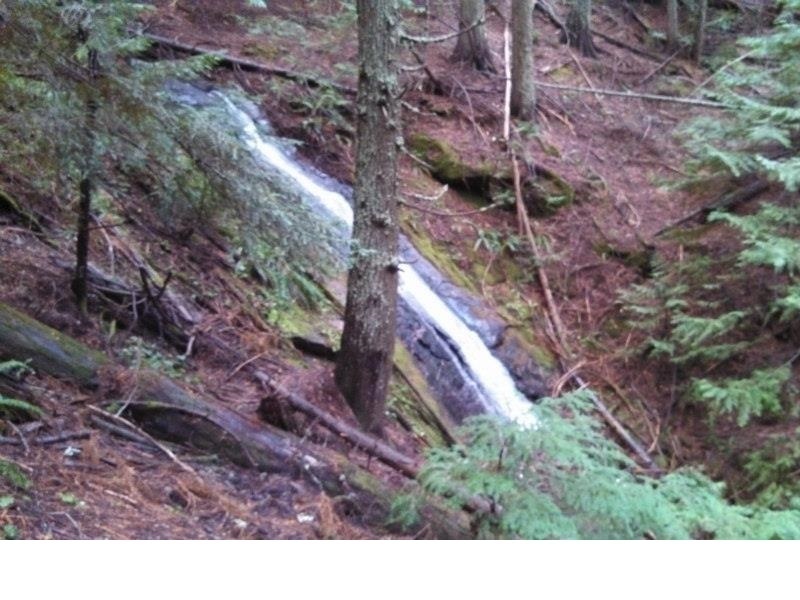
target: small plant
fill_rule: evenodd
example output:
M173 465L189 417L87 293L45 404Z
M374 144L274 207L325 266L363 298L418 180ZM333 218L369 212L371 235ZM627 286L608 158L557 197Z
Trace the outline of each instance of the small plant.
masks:
M120 353L122 358L135 368L146 368L161 372L169 377L178 379L185 376L185 360L180 357L171 357L165 354L157 347L136 336L132 336Z
M25 401L7 397L0 393L0 418L13 419L20 417L22 415L27 415L34 418L42 416L43 412L40 408ZM31 373L32 369L26 364L15 360L0 361L0 376L5 376L15 379L19 379L27 373Z
M797 476L800 471L800 428L791 435L774 436L758 450L749 453L744 462L743 469L746 476L746 483L742 486L744 494L752 497L755 504L772 509L800 509L800 483Z
M31 482L22 470L18 466L11 462L0 459L0 482L4 481L16 488L22 490L29 489Z

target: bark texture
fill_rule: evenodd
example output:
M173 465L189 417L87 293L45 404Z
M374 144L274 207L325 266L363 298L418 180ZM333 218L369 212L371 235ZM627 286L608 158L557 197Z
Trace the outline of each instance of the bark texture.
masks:
M533 62L533 0L515 0L512 4L511 18L512 34L511 69L511 112L514 116L527 120L535 120L536 96L535 92Z
M674 51L678 49L680 35L679 31L678 10L678 0L667 0L667 43L669 51Z
M360 63L357 109L357 135L354 225L343 334L335 374L337 385L363 427L368 430L378 430L383 416L391 370L397 317L398 239L396 188L397 151L400 134L397 106L398 88L395 61L398 45L398 14L395 0L358 0L359 59Z
M83 175L79 185L79 200L77 220L76 262L72 288L80 312L85 315L87 311L87 303L88 287L87 278L88 258L90 239L90 227L91 205L94 188L94 174L96 158L96 115L98 106L95 88L99 75L98 51L91 48L88 52L88 70L89 82L86 87L85 130L86 155ZM88 34L81 32L80 37L85 42Z
M708 0L698 0L697 14L696 17L694 43L692 54L693 60L697 63L699 63L703 55L705 43L705 31L707 18Z
M459 30L464 31L458 36L456 45L451 58L457 62L469 63L480 71L496 72L487 40L485 27L482 23L478 26L472 27L475 23L482 22L485 18L485 0L459 0L458 15Z
M566 20L566 34L562 34L561 42L578 49L582 55L593 58L597 58L597 52L593 42L591 30L591 0L574 0Z

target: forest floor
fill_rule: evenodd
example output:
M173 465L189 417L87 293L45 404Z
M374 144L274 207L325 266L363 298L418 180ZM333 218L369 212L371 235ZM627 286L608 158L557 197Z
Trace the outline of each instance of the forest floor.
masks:
M529 162L557 174L575 191L573 201L536 221L548 255L545 266L573 353L563 356L567 369L577 369L665 468L706 461L718 476L726 473L704 436L704 421L691 406L676 406L671 371L647 368L629 351L642 341L620 313L619 291L647 276L654 250L678 258L681 248L655 234L726 190L709 188L692 194L662 185L681 178L685 153L678 128L709 109L648 100L540 88L537 131L519 131L519 153ZM0 456L17 463L32 483L26 492L0 486L0 496L14 496L15 504L0 509L0 525L11 522L23 538L363 538L391 536L344 514L312 483L300 477L255 472L187 448L170 446L181 460L174 460L157 445L123 439L93 425L91 406L110 400L35 374L26 381L48 416L33 426L50 433L89 432L89 438L42 446L22 442L0 446ZM45 239L8 217L0 221L0 300L127 362L163 369L247 415L254 415L264 393L242 365L257 366L346 422L355 423L331 382L331 363L301 355L260 311L256 283L233 276L225 241L212 234L182 240L169 239L141 199L127 198L114 209L135 224L95 234L92 253L100 267L134 275L137 255L164 272L183 274L176 286L192 297L203 296L201 328L222 340L222 345L183 360L151 334L112 330L100 320L82 321L72 305L68 272L58 260L70 254L68 224ZM491 303L513 328L529 332L554 356L561 352L543 333L544 306L532 259L519 232L513 208L474 212L497 199L495 190L447 190L410 157L403 155L400 174L404 229L430 259ZM267 9L248 8L244 2L162 0L146 22L148 32L355 88L356 54L354 13L335 2L269 0ZM535 77L545 83L687 97L709 74L678 55L669 59L650 34L664 28L658 6L612 2L596 8L593 27L630 48L619 47L595 35L598 59L581 58L559 42L559 28L536 11ZM448 146L464 165L494 164L508 169L506 146L502 139L504 80L501 74L482 74L448 60L453 41L418 48L426 68L404 74L404 121L406 141L421 133ZM310 165L348 184L353 180L353 132L347 109L353 97L330 88L312 88L263 73L218 68L214 74L218 85L237 85L257 98L279 134L302 141L298 152ZM405 25L416 34L439 35L453 32L453 2L431 2ZM393 420L384 433L393 446L418 459L424 448L418 437ZM487 26L497 68L501 72L504 26L500 15L490 11ZM301 419L296 428L321 445L345 446L317 424ZM402 477L353 449L351 458L395 485ZM69 223L69 212L53 213L52 224ZM34 433L23 426L17 434L22 441ZM564 385L553 369L553 392ZM416 59L404 50L402 60L413 65Z

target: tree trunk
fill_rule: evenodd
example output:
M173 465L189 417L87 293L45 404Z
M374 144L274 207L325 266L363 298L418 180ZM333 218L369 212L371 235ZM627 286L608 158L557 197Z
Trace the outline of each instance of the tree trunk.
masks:
M88 72L89 80L86 90L87 98L86 102L85 141L86 145L84 171L79 186L79 200L77 224L76 262L72 288L79 311L83 314L87 314L88 277L88 259L90 239L90 228L91 204L94 185L94 174L96 157L95 140L97 102L95 88L99 73L98 54L96 49L89 49L88 54ZM81 31L80 35L85 44L87 34Z
M485 28L483 24L473 27L474 24L485 19L485 0L460 0L459 4L458 25L459 29L464 31L458 38L451 59L458 62L469 63L480 71L496 72L487 41Z
M397 106L398 87L395 63L398 46L398 12L395 0L358 0L358 13L360 74L357 107L357 142L353 240L341 348L335 372L336 384L366 430L377 430L383 416L391 371L396 327L398 268L398 233L396 191L397 146L400 134Z
M511 114L520 118L531 121L535 120L536 98L534 80L533 53L533 0L516 0L512 3L511 18L512 36L511 69Z
M670 52L677 50L680 40L679 24L678 17L678 0L667 0L667 17L668 21L667 28L667 45Z
M705 33L708 4L708 0L698 0L698 5L696 18L694 42L692 55L695 62L699 63L703 55L705 42Z
M591 31L591 0L574 0L567 17L566 24L566 34L562 33L561 42L578 49L582 55L593 58L597 58L597 52L593 43Z

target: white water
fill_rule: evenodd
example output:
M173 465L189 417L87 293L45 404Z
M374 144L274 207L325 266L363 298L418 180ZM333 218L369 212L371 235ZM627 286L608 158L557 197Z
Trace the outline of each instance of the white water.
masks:
M486 411L501 415L523 426L534 427L538 422L533 413L531 403L521 394L504 365L491 353L478 334L467 326L428 285L412 267L403 264L399 273L399 294L419 316L451 340L456 347L474 382L479 386L487 402ZM315 198L332 215L352 228L353 214L351 206L341 194L325 189L304 173L302 169L279 148L265 140L259 133L254 121L227 98L220 94L242 126L246 144L266 162L292 179L297 185Z

